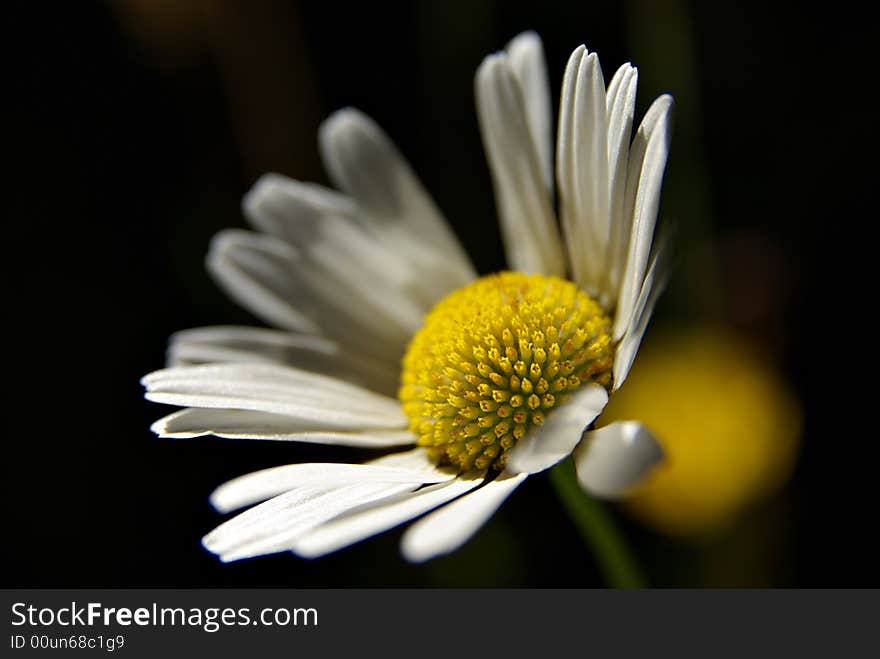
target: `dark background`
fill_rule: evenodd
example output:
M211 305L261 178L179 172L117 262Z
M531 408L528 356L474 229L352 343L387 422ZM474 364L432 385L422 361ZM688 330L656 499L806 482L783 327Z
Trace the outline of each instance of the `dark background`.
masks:
M3 246L6 275L7 430L4 434L4 586L569 586L600 585L599 575L544 478L531 479L472 542L454 555L423 566L409 566L398 556L398 530L314 563L285 554L225 566L200 548L199 538L219 521L206 495L222 481L250 470L307 459L348 457L320 448L214 440L158 440L147 428L168 409L143 401L139 377L163 365L166 337L177 328L255 322L220 295L203 270L209 236L222 227L241 226L240 197L264 170L324 182L314 139L319 121L339 106L357 105L385 127L430 189L483 273L503 265L492 195L473 108L472 77L482 58L524 29L536 29L544 39L553 93L557 96L568 53L582 41L600 54L607 79L627 59L640 66L638 117L657 94L670 90L677 99L676 134L664 198L664 214L675 216L681 235L682 268L660 310L660 321L714 315L761 339L806 410L803 450L792 480L782 493L713 546L693 546L661 538L620 519L654 585L880 586L873 532L877 517L876 379L872 363L876 277L871 267L874 213L859 197L871 197L876 157L865 141L876 123L867 19L840 5L668 2L447 2L393 3L283 2L135 2L7 5L6 147L8 198ZM736 304L773 291L763 316L743 318ZM716 283L686 275L706 258L718 265Z

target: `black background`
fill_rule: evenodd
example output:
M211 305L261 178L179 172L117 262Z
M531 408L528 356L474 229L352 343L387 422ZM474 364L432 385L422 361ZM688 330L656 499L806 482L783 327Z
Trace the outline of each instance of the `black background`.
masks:
M147 429L166 410L144 401L138 378L163 365L166 336L179 328L254 321L215 290L201 264L209 238L218 228L243 225L239 198L262 171L325 182L314 139L319 121L337 107L356 105L378 120L407 155L483 272L502 266L490 184L473 109L472 76L481 59L525 28L543 36L555 95L568 54L582 41L600 54L607 77L628 58L640 67L639 115L656 94L671 90L680 104L663 212L679 215L686 235L740 236L756 229L769 238L782 268L749 271L758 287L785 285L769 345L805 408L806 426L801 459L788 489L734 537L709 551L663 540L624 521L626 531L657 585L878 585L876 526L876 378L872 362L876 289L872 230L877 213L859 201L872 195L877 153L867 143L877 119L871 95L875 86L867 19L838 4L813 9L801 4L545 2L351 3L319 2L153 3L166 19L146 21L148 2L11 4L6 9L7 80L7 198L4 239L7 417L4 451L4 586L552 586L599 585L598 575L543 478L530 479L474 541L453 556L422 566L405 565L397 552L395 531L315 563L281 555L224 566L200 548L198 539L219 521L206 496L219 482L253 469L307 459L344 457L318 448L215 440L159 441ZM787 529L782 543L764 546L760 529L782 519ZM675 301L701 292L675 282L666 315L684 314Z

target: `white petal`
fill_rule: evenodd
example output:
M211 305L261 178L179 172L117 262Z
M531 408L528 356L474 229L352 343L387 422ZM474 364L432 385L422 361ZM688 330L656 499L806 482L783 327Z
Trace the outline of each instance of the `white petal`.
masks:
M415 327L419 326L423 315L436 303L436 283L423 274L421 264L413 262L404 252L392 249L364 226L355 203L343 196L312 184L303 183L275 174L267 174L260 178L245 197L243 207L246 216L257 228L277 236L295 247L309 266L347 287L358 295L368 297L377 308L387 307ZM448 289L459 285L458 278L447 278L444 284Z
M607 93L606 104L609 128L608 142L609 158L609 198L611 214L611 222L609 235L608 262L606 267L607 283L603 292L602 304L612 308L616 303L621 281L632 222L632 218L625 215L625 196L627 168L638 77L637 69L625 63L620 67L612 80Z
M413 494L405 494L391 501L386 502L344 515L318 527L295 540L291 545L291 550L298 555L308 558L315 558L332 552L392 528L447 502L476 487L483 482L484 473L469 472L449 482L429 486Z
M609 127L610 121L612 107L615 103L615 99L625 86L625 78L635 70L630 63L625 63L618 68L607 87L606 92L606 108L609 119Z
M603 410L608 400L608 393L601 385L589 384L575 392L571 399L550 412L542 425L532 428L517 444L511 452L508 467L511 472L535 473L547 469L571 454L584 432Z
M185 407L212 408L232 411L249 410L269 413L291 417L303 431L307 428L315 431L330 430L349 430L357 428L390 428L396 423L403 428L403 423L399 418L370 413L364 410L339 409L340 401L313 398L297 403L288 403L284 401L266 400L266 395L253 399L240 396L218 395L184 392L148 392L144 398L154 402ZM278 439L294 439L298 441L309 441L305 436L301 438L288 433L290 437L278 437ZM239 437L249 437L248 431L243 431ZM322 435L318 441L322 443L328 443ZM205 434L214 431L206 431L198 434Z
M376 465L393 468L425 471L429 473L434 473L437 467L433 461L428 458L426 450L420 446L409 451L398 452L385 455L370 461L366 464Z
M528 474L504 474L474 491L446 505L415 523L405 532L401 541L401 549L405 558L412 562L423 562L458 549L489 519L512 492L527 478Z
M410 253L415 252L419 258L428 258L430 254L441 255L445 263L445 279L456 282L455 286L463 285L475 277L475 272L466 254L438 209L409 166L388 137L373 120L355 109L348 108L336 112L322 124L319 134L319 145L326 169L336 186L353 197L364 212L363 219L384 240Z
M300 392L308 392L316 395L323 394L342 396L356 405L379 406L390 410L399 406L398 401L329 376L325 376L293 367L277 364L241 363L222 363L161 369L144 376L141 381L150 391L166 391L170 385L174 385L178 391L191 390L225 393L235 390L247 393L251 388L273 390L286 395L294 395Z
M581 46L573 52L565 72L561 100L557 155L557 175L562 224L574 281L592 295L597 295L602 284L610 225L606 99L604 82L598 58Z
M238 409L187 408L157 420L150 429L161 437L183 439L194 438L209 435L233 439L252 439L272 441L287 441L366 448L390 448L414 444L415 438L409 431L402 428L379 428L368 430L338 430L333 423L324 423L313 418L306 419L271 413Z
M270 325L307 333L319 333L319 326L292 303L297 297L296 280L289 274L299 261L295 251L284 243L267 237L236 230L229 230L218 233L212 241L207 260L207 267L217 283L233 300Z
M241 476L227 482L215 489L210 498L212 504L219 512L226 512L262 501L298 487L316 487L327 488L358 483L431 483L448 481L456 476L451 470L435 469L432 474L424 470L409 470L365 464L325 463L304 463L281 466L262 470Z
M530 133L535 144L548 194L552 196L553 182L553 164L552 113L546 64L541 39L535 32L529 31L520 34L508 43L505 49L513 71L522 89Z
M399 373L397 367L381 363L364 356L347 353L335 342L324 337L254 327L214 326L179 331L169 339L168 362L171 367L222 362L257 362L285 364L348 381L388 395L396 395Z
M364 295L361 287L353 287L350 281L338 279L328 272L317 267L288 244L271 236L236 230L226 230L217 235L212 242L207 265L220 285L238 302L270 323L295 331L326 335L352 351L396 362L401 357L417 323L417 314L397 306L391 301L378 303L376 295Z
M203 539L203 545L226 562L285 550L293 540L319 525L349 510L410 491L419 484L405 484L359 483L335 488L304 487L289 491L259 505L249 509L216 528Z
M150 400L182 406L254 411L285 415L307 422L316 422L314 429L352 429L405 427L406 420L397 401L342 381L293 368L266 364L243 364L229 363L165 369L146 375L141 381L147 389L146 397Z
M530 131L523 93L508 59L501 53L486 58L477 71L475 85L479 123L493 182L508 263L514 269L525 272L565 276L565 264L550 196L546 185L538 152Z
M297 181L276 173L268 173L259 178L242 200L242 209L248 220L259 230L279 238L292 245L297 245L301 240L299 233L302 226L311 228L328 218L344 219L355 225L357 221L358 207L354 201L345 195L316 184Z
M622 278L615 319L614 338L619 340L630 322L638 296L643 284L658 214L662 182L668 154L671 134L671 118L673 103L671 96L665 95L655 100L643 119L630 150L626 189L626 204L625 217L632 218L631 233L628 241L626 263Z
M639 482L656 465L663 459L663 450L651 433L646 427L635 421L616 422L585 434L583 441L573 453L579 482L585 491L597 497L612 498L623 495Z
M646 274L630 323L616 349L614 361L614 379L612 391L616 391L626 379L632 366L657 301L665 288L668 279L670 268L668 262L670 249L668 240L661 240Z

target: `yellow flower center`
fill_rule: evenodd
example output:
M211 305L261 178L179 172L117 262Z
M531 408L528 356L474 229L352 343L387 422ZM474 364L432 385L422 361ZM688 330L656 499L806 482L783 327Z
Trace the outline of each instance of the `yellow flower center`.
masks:
M598 304L574 284L557 277L508 272L483 277L443 298L426 317L424 325L413 337L403 361L402 384L398 394L413 433L436 461L466 469L503 468L509 452L533 425L541 425L550 411L581 385L591 382L610 387L612 376L611 321Z

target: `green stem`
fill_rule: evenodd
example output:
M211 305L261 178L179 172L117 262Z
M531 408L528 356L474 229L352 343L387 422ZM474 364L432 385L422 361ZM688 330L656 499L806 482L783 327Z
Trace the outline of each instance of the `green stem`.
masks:
M575 467L572 459L568 458L551 470L550 476L558 497L564 505L571 520L575 523L582 538L592 551L599 565L600 570L609 586L616 588L644 588L645 584L642 574L633 555L611 517L601 504L584 492L577 481Z

